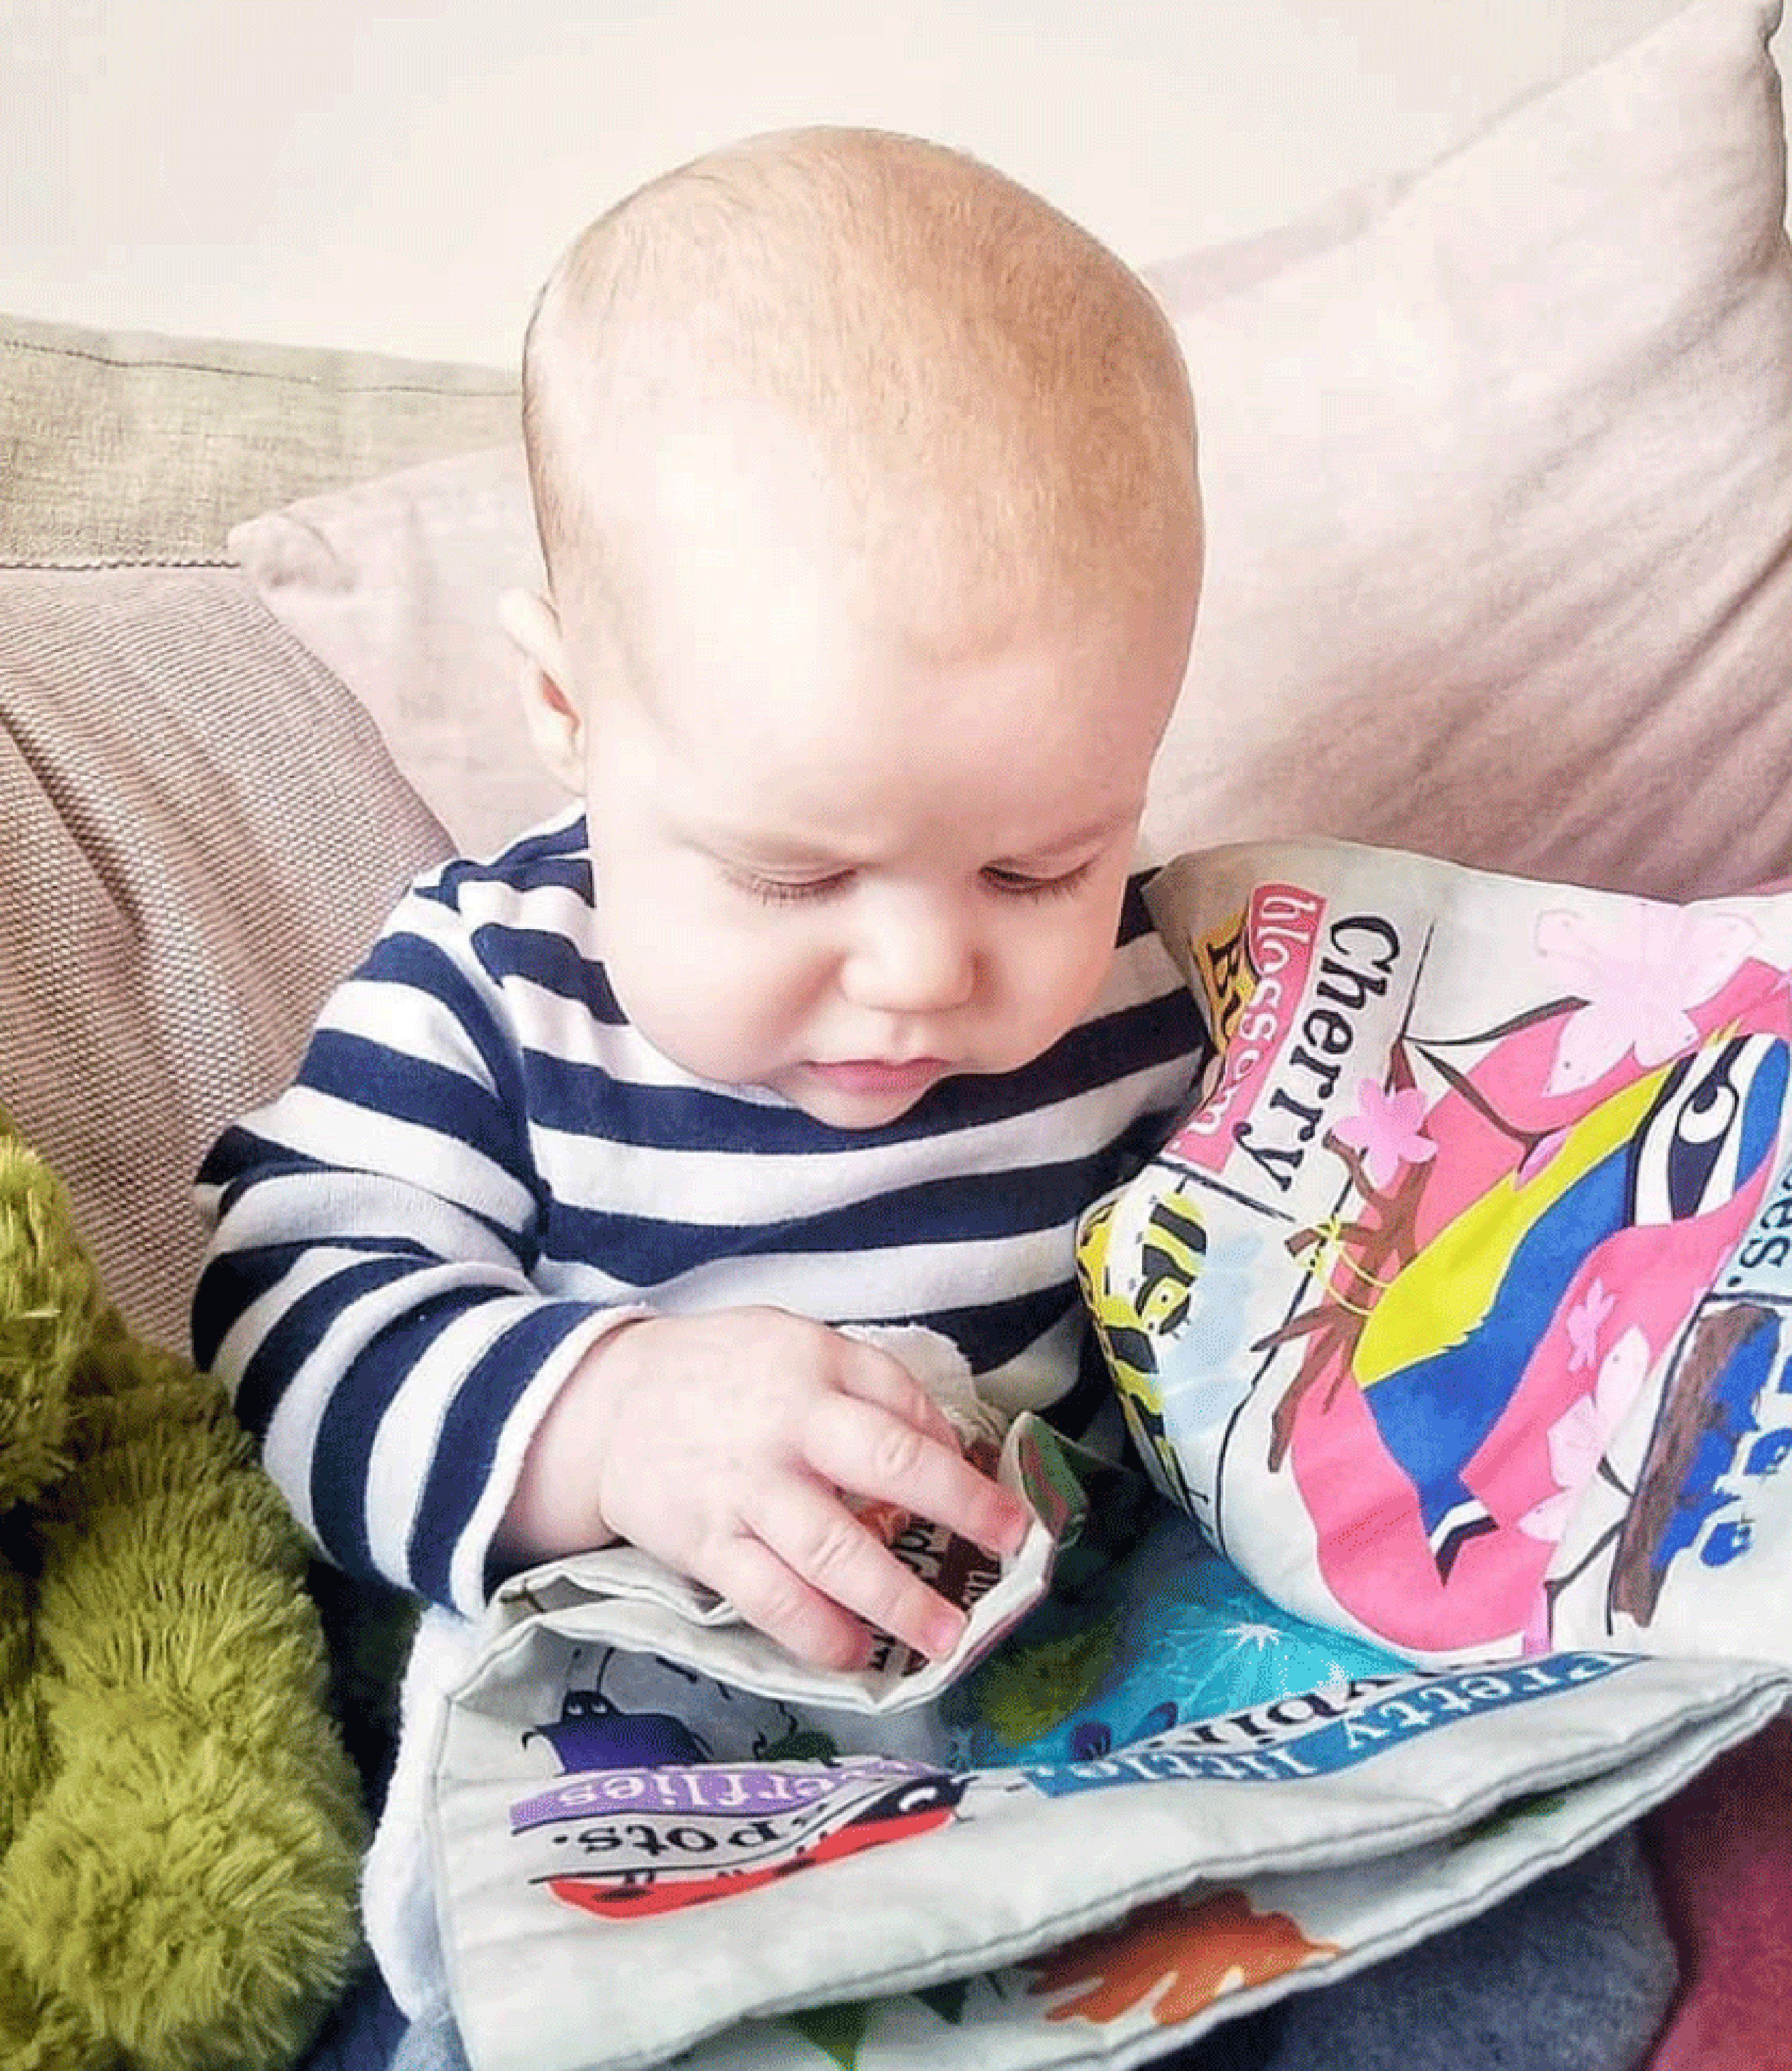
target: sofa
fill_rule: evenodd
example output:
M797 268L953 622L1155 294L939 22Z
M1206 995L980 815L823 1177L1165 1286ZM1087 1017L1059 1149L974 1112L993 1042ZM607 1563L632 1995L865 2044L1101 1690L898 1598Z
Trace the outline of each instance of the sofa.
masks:
M1174 257L1150 275L1183 338L1199 406L1210 532L1209 583L1189 680L1154 785L1146 838L1157 855L1249 834L1331 834L1676 899L1792 873L1792 292L1772 6L1696 0L1638 43L1528 100L1425 169L1340 199L1279 232ZM0 1101L61 1173L114 1298L146 1336L181 1347L201 1241L189 1184L215 1132L289 1071L324 988L355 959L409 873L552 806L514 720L494 594L539 574L522 486L511 370L78 328L17 314L0 322ZM1763 2065L1792 2057L1791 1736L1782 1720L1651 1818L1648 1845L1681 1958L1681 1994L1651 2061L1655 2071Z

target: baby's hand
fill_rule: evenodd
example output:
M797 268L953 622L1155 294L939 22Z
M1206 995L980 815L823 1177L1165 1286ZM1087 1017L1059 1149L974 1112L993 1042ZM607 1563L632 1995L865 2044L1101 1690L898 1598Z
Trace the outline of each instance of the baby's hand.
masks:
M1024 1504L965 1462L949 1423L904 1366L880 1350L782 1310L756 1307L691 1317L648 1317L623 1326L595 1346L537 1429L506 1522L510 1544L540 1556L621 1537L728 1597L743 1617L807 1663L837 1669L861 1665L871 1653L870 1626L935 1659L957 1643L965 1615L922 1583L855 1514L855 1503L886 1503L925 1517L1002 1556L1018 1550L1030 1519Z

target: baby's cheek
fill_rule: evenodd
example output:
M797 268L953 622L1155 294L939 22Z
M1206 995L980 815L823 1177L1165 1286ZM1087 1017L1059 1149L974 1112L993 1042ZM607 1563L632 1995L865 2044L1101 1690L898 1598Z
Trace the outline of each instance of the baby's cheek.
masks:
M703 942L667 928L607 930L606 974L622 1014L641 1034L675 1062L703 1077L720 1077L703 1057L727 1018L718 1003L726 994Z
M1052 954L1039 956L1033 966L1034 1004L1040 1023L1052 1027L1054 1039L1079 1021L1096 1000L1112 962L1114 929L1105 924L1105 917L1079 914L1073 925L1067 925L1052 945Z
M799 1038L815 1007L818 983L814 962L795 957L767 932L722 927L695 932L677 944L667 943L658 969L650 982L660 1048L699 1075L729 1084L753 1082L806 1055Z

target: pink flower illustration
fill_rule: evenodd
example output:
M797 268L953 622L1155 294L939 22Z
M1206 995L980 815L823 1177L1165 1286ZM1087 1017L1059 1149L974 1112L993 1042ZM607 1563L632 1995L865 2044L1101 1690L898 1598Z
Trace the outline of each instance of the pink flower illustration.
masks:
M1626 1329L1601 1362L1593 1391L1573 1402L1546 1434L1551 1473L1558 1492L1536 1506L1519 1520L1520 1528L1533 1539L1559 1544L1569 1522L1578 1497L1596 1474L1616 1432L1646 1382L1651 1356L1649 1343L1639 1328Z
M1616 1305L1616 1296L1605 1291L1602 1282L1596 1277L1587 1287L1582 1298L1566 1317L1566 1327L1571 1346L1569 1372L1577 1372L1593 1365L1598 1355L1598 1334Z
M1356 1110L1334 1124L1333 1133L1339 1142L1359 1151L1369 1182L1377 1187L1385 1187L1403 1164L1429 1162L1435 1154L1436 1145L1421 1132L1426 1113L1424 1096L1417 1087L1392 1093L1366 1077L1356 1083Z
M1563 1026L1546 1089L1552 1094L1591 1085L1631 1053L1644 1070L1655 1068L1691 1046L1698 1035L1689 1010L1710 999L1732 978L1759 939L1753 924L1743 917L1636 899L1597 917L1558 908L1539 917L1535 938L1538 958L1564 992L1584 1002Z

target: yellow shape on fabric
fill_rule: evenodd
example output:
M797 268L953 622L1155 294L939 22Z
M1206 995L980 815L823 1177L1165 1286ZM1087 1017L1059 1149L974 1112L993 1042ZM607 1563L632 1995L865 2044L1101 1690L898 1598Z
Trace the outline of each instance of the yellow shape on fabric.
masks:
M1614 1093L1569 1129L1546 1165L1523 1182L1510 1175L1462 1211L1386 1288L1363 1325L1351 1363L1354 1376L1364 1389L1447 1347L1463 1343L1486 1319L1524 1234L1606 1156L1633 1139L1671 1068L1665 1066Z

